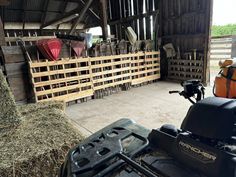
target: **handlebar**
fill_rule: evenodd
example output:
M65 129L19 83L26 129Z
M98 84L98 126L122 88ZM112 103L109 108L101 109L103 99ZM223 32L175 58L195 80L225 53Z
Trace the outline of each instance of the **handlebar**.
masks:
M180 93L180 91L169 91L169 95L170 94Z

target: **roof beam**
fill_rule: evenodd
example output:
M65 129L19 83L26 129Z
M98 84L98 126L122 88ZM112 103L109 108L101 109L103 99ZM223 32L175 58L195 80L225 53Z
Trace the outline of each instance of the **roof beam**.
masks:
M91 8L89 8L88 11L91 15L93 15L96 19L100 21L101 20L98 14ZM85 0L66 0L69 2L82 3L80 4L85 5ZM65 1L63 0L55 0L58 1Z
M41 20L41 24L44 24L47 16L47 11L50 0L45 0L43 10L45 12L42 13Z
M88 0L84 7L81 11L78 18L77 18L73 24L71 29L69 33L71 36L73 34L76 29L76 28L80 22L81 22L90 6L92 4L93 0Z
M23 12L22 17L23 27L23 31L25 27L25 20L26 22L25 16L26 18L26 12L25 12L27 4L26 0L23 0L23 4L22 2L23 6L23 10L22 14Z
M68 18L73 15L76 15L80 9L81 8L76 8L76 9L66 13L62 16L46 23L42 23L41 29L42 28L44 28L56 23L63 20L64 19Z
M131 21L143 18L153 15L155 15L159 13L159 10L155 10L157 11L148 12L144 14L129 16L131 17L124 18L118 19L120 20L111 21L107 24L111 25L114 25L122 23L126 23Z
M93 11L90 7L88 10L90 13L91 14L98 20L101 20L99 16L95 11L94 13L94 9ZM80 0L80 1L84 6L85 4L84 0Z
M68 5L68 0L64 0L66 1L63 1L63 6L60 11L62 11L60 12L64 15L66 13L66 9ZM60 27L61 23L60 22L57 26L57 31Z

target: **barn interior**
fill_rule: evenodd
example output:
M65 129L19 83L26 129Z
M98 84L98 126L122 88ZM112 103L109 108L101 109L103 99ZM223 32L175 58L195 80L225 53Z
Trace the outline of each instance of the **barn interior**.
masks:
M0 7L0 52L0 80L3 84L1 92L8 93L1 97L11 101L1 101L0 110L5 110L11 107L14 113L8 112L2 116L3 122L0 126L0 132L4 141L0 142L0 149L6 154L0 158L5 163L0 164L0 176L12 176L16 177L35 176L57 176L63 162L70 149L81 142L88 137L94 137L96 132L118 120L117 125L132 128L129 121L120 122L121 117L133 120L142 126L134 129L142 129L141 136L147 136L151 129L156 129L165 124L170 124L180 127L192 103L185 94L185 99L178 94L182 89L181 83L188 80L197 81L198 87L206 87L203 97L213 96L210 84L210 59L211 31L213 8L213 0L69 0L0 0ZM219 177L209 170L206 177ZM181 171L182 176L191 176L196 174ZM5 120L6 116L13 114L17 119L10 118ZM12 140L16 138L17 145L12 146ZM13 149L16 153L11 154L6 149ZM147 176L153 176L144 170L143 174ZM25 146L18 145L26 142ZM74 175L62 176L58 177L68 177ZM172 91L177 94L168 94ZM122 172L119 176L125 176ZM174 176L168 173L168 177ZM69 172L64 169L65 173Z

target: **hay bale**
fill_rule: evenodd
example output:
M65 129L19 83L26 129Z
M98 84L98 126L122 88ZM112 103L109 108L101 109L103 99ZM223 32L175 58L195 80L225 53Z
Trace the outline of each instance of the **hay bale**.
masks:
M64 108L63 103L55 103L51 102L47 104L45 103L27 105L19 107L19 109L23 115L21 123L16 129L3 136L0 135L0 176L9 177L53 177L57 176L59 168L63 161L67 153L70 148L85 138L73 126L65 116L63 110Z
M0 69L0 133L2 133L14 127L19 125L20 121L20 114L18 110L17 109L14 98L6 81L5 77Z
M32 112L37 112L44 109L54 109L52 108L58 109L64 111L65 109L65 103L62 101L50 101L46 102L42 102L35 104L20 105L19 104L18 109L21 114L22 115L26 115L31 113Z

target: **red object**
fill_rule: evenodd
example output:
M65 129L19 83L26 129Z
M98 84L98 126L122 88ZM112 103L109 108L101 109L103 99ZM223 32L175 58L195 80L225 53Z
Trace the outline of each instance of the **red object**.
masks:
M38 40L36 44L38 48L45 58L55 61L59 59L59 55L61 51L62 46L62 42L58 39L46 39L42 40Z
M84 42L72 41L71 42L71 46L74 52L76 53L77 57L80 57L82 53L82 52L85 48L85 46Z

